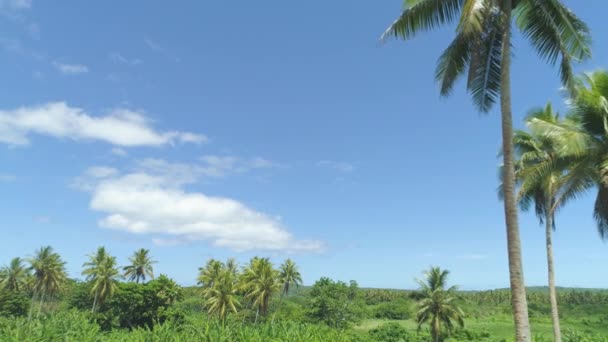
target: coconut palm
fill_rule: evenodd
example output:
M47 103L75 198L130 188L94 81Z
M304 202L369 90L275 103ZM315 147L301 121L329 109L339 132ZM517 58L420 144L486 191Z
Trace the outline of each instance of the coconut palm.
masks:
M292 285L299 287L302 283L302 278L297 266L291 259L287 259L280 267L279 274L279 282L282 284L282 288L279 303L279 307L281 307L283 301L283 297L288 295L290 289ZM273 316L273 322L276 315L276 310Z
M482 112L488 112L496 101L500 99L502 135L504 194L504 204L513 313L517 341L527 341L531 339L525 292L515 192L515 174L513 160L513 143L510 77L512 26L513 21L543 59L554 65L561 57L560 66L561 82L574 92L575 85L571 64L572 60L580 60L590 57L590 40L588 27L558 0L405 0L405 9L383 34L382 39L392 37L409 40L421 31L434 29L441 25L458 21L455 38L439 58L436 71L436 78L440 84L441 95L446 96L450 94L456 82L463 74L467 73L467 87L477 108Z
M31 318L34 304L34 300L39 294L39 305L38 315L40 314L46 296L51 296L59 292L67 279L65 264L59 255L53 251L52 246L41 247L36 253L35 256L29 259L30 269L33 273L33 289L32 304L30 311L29 318Z
M540 125L573 125L570 121L561 121L558 114L553 112L552 108L549 103L545 108L532 111L525 120L530 131L516 131L514 135L514 146L517 154L516 167L516 180L519 187L517 199L522 209L526 211L533 206L541 224L545 225L546 248L548 271L548 280L554 336L554 341L561 341L561 336L555 282L555 275L553 253L552 233L556 226L554 220L556 211L577 193L581 187L586 188L590 183L586 178L576 177L572 178L569 172L576 163L575 159L564 156L565 149L561 140L544 133L543 129L534 129Z
M118 287L118 280L121 276L117 264L116 258L108 255L98 266L96 270L95 277L92 281L91 293L94 294L95 298L92 309L94 313L97 305L101 306L110 298L113 296Z
M123 267L124 277L131 281L140 282L140 280L145 281L147 276L154 280L153 268L153 264L157 262L152 260L149 255L149 250L141 248L142 249L137 250L129 260L131 264L127 266Z
M197 284L202 285L202 294L205 295L206 291L213 287L215 283L219 278L224 268L223 263L215 259L210 259L204 267L199 267L199 274L197 278Z
M90 260L83 264L84 269L83 269L82 273L87 281L90 281L94 284L98 277L99 272L100 273L102 265L107 259L108 255L104 247L102 246L97 249L96 253L88 256ZM92 312L94 312L97 302L99 294L98 287L94 294L94 299L92 307Z
M282 295L287 296L292 285L298 287L302 284L302 278L297 266L291 259L287 259L280 267L279 275L280 281L283 285L282 290Z
M211 315L217 314L219 319L224 323L227 316L230 312L236 313L240 304L237 299L238 287L238 280L233 271L227 267L223 267L218 276L207 290L205 293L206 300L206 304L208 308L208 313Z
M418 304L419 310L416 317L419 329L425 324L429 324L433 342L438 342L442 340L442 328L443 326L448 334L453 330L455 323L464 328L464 313L456 304L457 299L455 292L457 288L454 286L446 289L449 271L441 269L437 267L432 267L429 271L425 272L425 281L418 281L420 288L414 295L418 300Z
M0 271L0 288L5 290L17 292L21 291L26 287L29 275L30 275L27 267L23 264L23 260L18 257L17 258L13 258L8 266L4 266Z
M251 260L249 265L245 269L242 276L242 287L245 293L245 298L251 301L252 305L256 308L256 323L258 315L265 316L268 311L270 299L281 290L281 284L278 271L274 269L272 264L268 258L258 258L256 257Z
M606 104L608 97L608 71L598 71L593 73L583 75L581 79L575 95L569 99L570 109L567 123L554 123L537 120L532 123L534 127L552 138L559 140L565 148L565 154L575 159L568 176L569 181L579 180L579 184L586 185L576 188L577 192L572 192L573 196L594 186L598 188L594 209L594 215L599 233L603 240L608 240L608 124L608 108Z

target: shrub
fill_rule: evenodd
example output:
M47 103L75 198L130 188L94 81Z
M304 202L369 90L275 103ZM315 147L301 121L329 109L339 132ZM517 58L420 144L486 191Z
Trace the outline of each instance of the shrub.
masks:
M402 320L409 319L412 315L412 308L410 302L404 299L389 302L385 302L378 304L375 308L373 312L375 318L385 319Z
M391 323L387 323L377 328L370 330L369 333L373 340L377 341L388 342L428 342L428 336L421 335L412 333L398 323L392 322Z
M29 307L30 303L30 298L26 294L9 291L0 291L0 316L7 317L16 317L25 316L28 312Z

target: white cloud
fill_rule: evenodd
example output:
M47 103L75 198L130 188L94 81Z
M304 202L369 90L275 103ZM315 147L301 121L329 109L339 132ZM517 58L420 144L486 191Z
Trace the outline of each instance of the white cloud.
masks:
M14 182L18 179L17 178L15 175L7 174L1 174L0 172L0 183L9 183Z
M118 174L118 170L114 168L102 166L97 166L89 168L86 172L86 175L96 178L105 178L113 176Z
M109 55L110 60L116 63L134 66L141 64L141 60L137 58L128 58L117 52L114 52Z
M283 227L280 220L254 210L235 200L227 198L208 196L202 193L189 192L184 189L183 185L194 181L196 177L191 167L185 164L171 164L157 160L149 160L144 163L148 169L154 168L155 172L137 171L101 179L90 179L94 183L90 188L92 198L90 204L91 209L104 213L105 217L98 222L101 227L151 236L157 245L171 245L199 241L209 241L215 246L241 251L252 250L262 250L296 252L318 252L324 250L325 244L319 241L295 239L292 234ZM176 181L176 177L184 177L182 181Z
M30 9L32 5L32 1L30 0L0 0L0 8L2 9L17 10L23 10Z
M329 168L343 172L352 172L356 169L355 168L352 164L344 162L335 161L329 160L322 160L318 162L317 161L317 166L322 167Z
M86 73L90 70L88 68L86 65L78 64L66 64L57 62L53 62L53 66L59 71L64 74L69 75L75 75L79 74Z
M128 153L125 149L116 147L113 147L110 152L114 155L121 157L124 157L128 155Z
M120 146L158 146L183 142L194 142L198 143L207 141L206 136L185 132L174 131L166 132L159 132L153 129L146 118L142 113L125 109L115 109L105 116L95 117L88 114L79 108L69 106L63 102L52 102L40 106L24 107L0 112L0 141L12 145L29 145L28 135L37 134L76 140L98 140Z

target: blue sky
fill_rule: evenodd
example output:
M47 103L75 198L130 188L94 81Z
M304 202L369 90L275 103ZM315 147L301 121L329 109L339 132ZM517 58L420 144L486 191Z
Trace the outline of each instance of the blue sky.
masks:
M235 257L242 262L254 255L270 256L277 263L290 256L299 264L307 285L324 275L343 280L355 279L364 287L414 288L414 278L432 264L451 269L453 282L467 289L506 287L508 283L503 207L496 197L499 138L499 114L478 115L461 85L449 99L441 99L433 79L436 58L453 36L450 27L407 42L378 43L378 37L401 10L401 1L191 1L177 3L141 1L73 1L0 0L0 71L5 86L0 93L0 202L2 209L0 263L7 263L12 257L31 255L40 245L52 245L68 263L70 275L78 278L85 256L104 244L124 265L135 248L148 247L157 261L156 273L165 273L184 284L193 284L198 268L209 258ZM605 287L605 274L597 271L608 261L607 245L600 240L592 219L592 194L566 207L558 216L555 249L558 286ZM517 126L529 109L552 101L564 111L556 70L541 63L525 42L516 37L513 73L513 107ZM543 230L531 214L522 214L521 225L526 284L545 285L546 271ZM594 36L593 60L577 67L580 72L605 67L608 46L600 44L608 33L601 14L608 10L608 3L565 1L590 25Z

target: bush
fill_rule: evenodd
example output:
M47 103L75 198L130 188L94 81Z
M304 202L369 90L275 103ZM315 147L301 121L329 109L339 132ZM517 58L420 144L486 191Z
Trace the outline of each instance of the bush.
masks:
M26 294L9 291L0 291L0 316L5 317L18 317L27 315L30 304L30 298Z
M394 301L381 303L376 306L373 312L375 318L383 319L402 320L409 319L412 315L412 308L410 302L406 300L402 299L403 300L396 300Z
M370 330L369 334L374 341L391 342L428 342L428 336L421 335L412 333L398 323L392 322L391 323L387 323L377 328Z
M349 285L340 281L334 281L328 278L322 278L314 284L310 292L311 298L308 309L308 315L311 320L317 322L323 322L332 327L339 328L346 328L350 323L354 323L360 320L364 312L364 307L361 293L356 282L351 281Z

